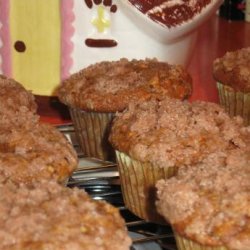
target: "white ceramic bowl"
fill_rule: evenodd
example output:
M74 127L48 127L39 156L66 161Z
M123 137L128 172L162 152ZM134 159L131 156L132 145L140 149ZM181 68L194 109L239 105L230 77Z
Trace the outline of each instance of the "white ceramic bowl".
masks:
M152 20L146 15L141 12L127 0L113 0L112 4L117 6L117 11L111 14L109 6L103 6L104 12L104 19L109 20L110 24L110 28L105 28L103 32L99 32L90 21L98 17L98 9L101 5L93 4L91 9L87 7L84 0L74 0L74 7L73 11L75 18L72 24L75 31L71 39L73 43L74 48L70 56L73 62L70 73L74 73L82 68L94 63L105 60L117 60L123 57L130 59L134 59L156 58L162 61L166 61L172 64L176 64L187 65L190 60L196 40L199 27L213 14L214 14L223 0L214 0L199 13L193 19L175 27L169 28ZM88 47L84 42L87 38L98 39L108 39L117 42L117 46L112 47L92 48Z
M125 27L129 22L135 26L132 32L136 33L135 36L136 41L134 46L138 45L138 49L133 51L132 55L128 53L127 57L134 57L138 58L147 57L155 57L161 60L167 61L171 63L186 65L189 61L195 44L197 39L197 32L200 26L210 17L214 14L223 1L221 0L212 0L210 4L203 8L201 12L192 19L177 26L168 28L168 27L154 21L146 15L141 12L127 0L122 0L117 2L120 11L124 14L123 18L124 18L123 22ZM135 32L136 29L140 30L142 32ZM140 47L138 44L139 41Z

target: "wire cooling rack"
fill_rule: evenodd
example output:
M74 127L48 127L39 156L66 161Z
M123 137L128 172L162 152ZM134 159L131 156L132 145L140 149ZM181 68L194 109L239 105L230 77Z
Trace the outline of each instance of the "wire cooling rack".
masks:
M74 147L78 155L79 161L78 167L69 179L68 183L68 187L77 187L84 190L95 200L104 200L108 202L119 209L121 214L125 220L129 233L133 240L133 245L130 250L175 250L177 249L171 227L167 225L160 225L144 221L132 214L124 205L120 184L119 176L116 164L112 162L108 162L93 158L85 157L81 151L75 137L74 129L71 123L66 125L58 126L58 128L68 139Z

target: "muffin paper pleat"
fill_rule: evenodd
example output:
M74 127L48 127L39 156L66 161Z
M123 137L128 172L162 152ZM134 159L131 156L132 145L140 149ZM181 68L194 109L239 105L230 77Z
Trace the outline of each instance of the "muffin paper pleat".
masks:
M161 224L166 224L166 222L162 216L157 213L155 205L156 197L156 189L155 185L158 180L162 179L166 179L174 175L175 175L177 168L173 167L167 167L165 168L157 166L148 162L144 163L133 159L124 153L116 151L116 155L117 159L118 167L121 183L122 192L125 205L129 210L137 216L148 221Z
M178 233L174 232L176 242L178 250L229 250L229 249L223 246L210 246L202 245L186 238L179 235Z
M232 89L231 87L224 85L221 83L217 82L217 87L219 95L219 99L220 103L225 109L229 114L232 117L238 115L242 117L245 125L250 125L250 93L237 92Z
M84 154L89 157L93 157L104 160L115 160L115 155L114 151L108 141L108 137L111 123L115 113L109 113L87 112L73 108L69 108L72 120L75 130L76 138Z

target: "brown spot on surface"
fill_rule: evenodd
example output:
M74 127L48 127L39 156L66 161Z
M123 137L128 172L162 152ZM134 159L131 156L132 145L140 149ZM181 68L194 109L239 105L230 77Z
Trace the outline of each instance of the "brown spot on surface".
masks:
M112 4L112 0L104 0L103 3L104 6L111 6Z
M87 6L87 7L91 9L93 5L91 0L85 0L85 2Z
M24 42L22 41L16 41L14 45L14 47L17 52L22 52L20 53L25 52L26 48L26 46Z
M116 5L112 5L110 9L111 12L115 13L117 10L117 6Z
M97 5L101 4L102 0L94 0L94 3Z
M117 46L117 42L115 40L111 39L91 39L89 38L85 40L85 44L89 47L105 48L109 47L113 47Z

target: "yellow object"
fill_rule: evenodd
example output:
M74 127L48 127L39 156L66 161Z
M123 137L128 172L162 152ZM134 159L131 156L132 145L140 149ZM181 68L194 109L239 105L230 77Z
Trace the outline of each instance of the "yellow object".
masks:
M12 77L21 82L27 90L31 90L33 94L42 95L53 95L53 91L60 81L60 4L60 0L52 0L48 1L44 0L10 0L10 33L12 48Z
M96 18L92 20L92 24L97 28L98 32L103 33L105 29L110 27L111 26L110 21L110 20L106 19L104 13L105 15L105 10L103 6L99 6L97 10L97 16Z
M246 4L245 15L245 21L250 22L250 0L246 0Z

